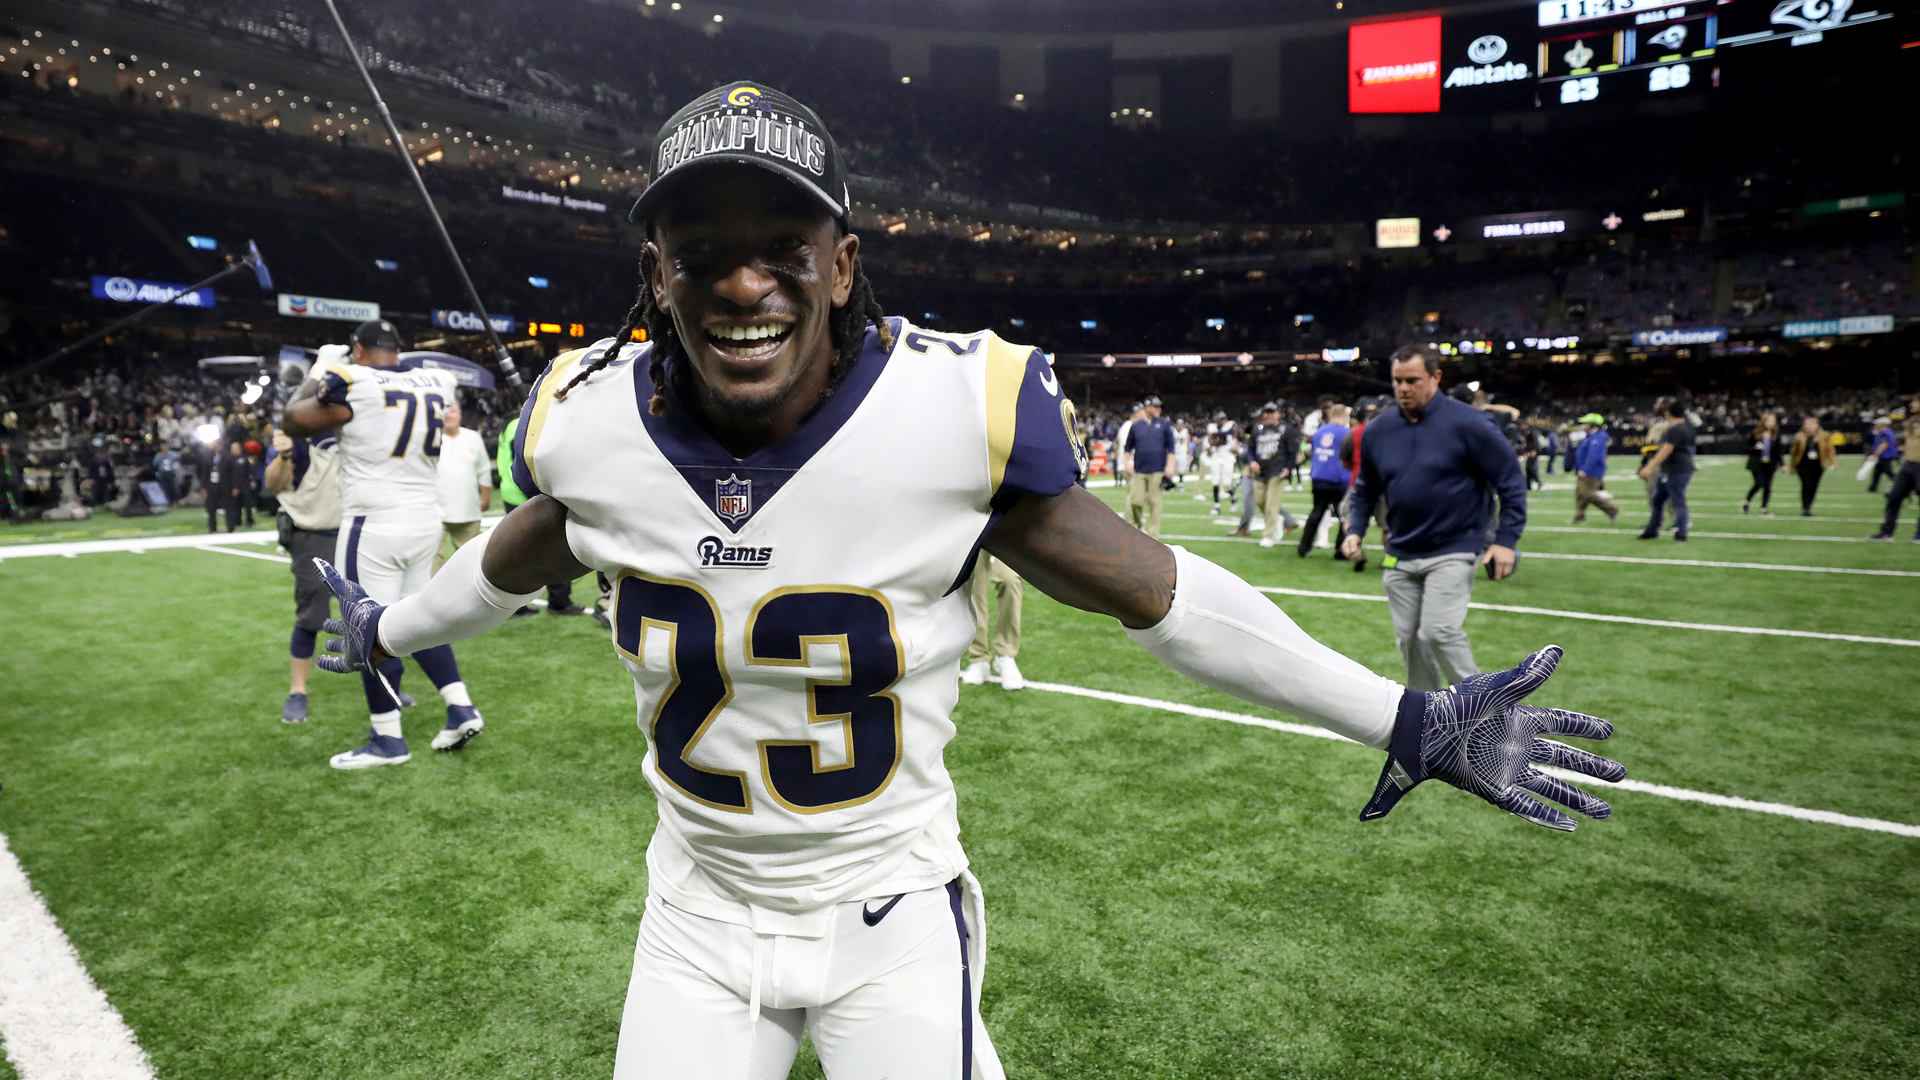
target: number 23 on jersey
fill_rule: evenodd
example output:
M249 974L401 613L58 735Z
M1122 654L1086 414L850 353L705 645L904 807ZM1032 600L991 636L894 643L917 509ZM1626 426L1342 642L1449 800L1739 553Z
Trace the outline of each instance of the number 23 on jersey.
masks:
M795 676L790 714L813 731L844 744L844 764L823 764L820 738L759 739L758 768L766 789L780 806L797 813L812 814L866 803L884 792L902 759L902 709L892 690L904 673L904 653L890 602L880 592L852 586L819 585L778 588L757 601L748 617L744 635L746 668L815 668L814 647L831 646L838 652L839 677ZM645 667L650 635L664 635L669 678L647 726L660 772L682 794L712 808L752 814L752 794L744 772L709 769L693 763L694 752L716 723L730 722L725 712L735 693L725 651L725 629L717 603L700 585L625 570L615 589L615 645L626 658ZM756 717L759 724L784 725L787 715ZM837 730L816 729L813 725L835 725Z

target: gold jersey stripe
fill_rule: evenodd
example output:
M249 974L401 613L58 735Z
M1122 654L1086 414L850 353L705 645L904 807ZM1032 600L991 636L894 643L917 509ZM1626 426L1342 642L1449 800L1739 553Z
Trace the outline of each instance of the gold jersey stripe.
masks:
M997 491L1003 480L1014 444L1019 394L1032 348L1007 342L990 333L987 338L985 381L985 396L991 489Z
M543 491L545 487L539 480L534 464L536 443L544 427L547 415L554 402L553 394L558 387L564 385L586 350L582 349L564 353L556 358L534 389L535 401L529 416L522 448L522 459L536 487Z

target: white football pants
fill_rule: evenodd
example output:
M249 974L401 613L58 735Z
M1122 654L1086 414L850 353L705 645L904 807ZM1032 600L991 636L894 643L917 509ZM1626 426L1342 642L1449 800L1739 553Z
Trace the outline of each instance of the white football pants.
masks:
M977 951L969 954L970 916L959 882L930 890L837 905L823 938L803 938L756 934L751 928L694 915L651 895L645 907L618 1043L614 1080L779 1080L789 1075L804 1028L810 1034L826 1075L834 1080L1005 1080L978 1011Z
M337 541L335 566L347 579L361 585L375 602L387 606L423 590L432 574L434 558L440 546L442 529L437 508L429 507L423 511L383 511L368 515L348 515L343 519Z

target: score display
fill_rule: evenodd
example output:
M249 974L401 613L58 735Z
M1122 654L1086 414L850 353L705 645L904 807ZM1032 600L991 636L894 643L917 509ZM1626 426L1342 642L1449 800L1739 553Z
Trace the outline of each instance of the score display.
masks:
M1534 67L1541 87L1540 104L1576 105L1597 100L1711 89L1719 83L1718 17L1711 2L1688 2L1653 5L1634 0L1550 0L1539 5L1543 34L1538 44Z
M1846 74L1867 65L1884 65L1896 49L1920 46L1909 28L1914 16L1868 6L1873 0L1537 0L1522 7L1354 23L1349 28L1349 111L1353 113L1498 113L1540 108L1578 108L1594 102L1628 103L1699 94L1726 85L1757 85Z

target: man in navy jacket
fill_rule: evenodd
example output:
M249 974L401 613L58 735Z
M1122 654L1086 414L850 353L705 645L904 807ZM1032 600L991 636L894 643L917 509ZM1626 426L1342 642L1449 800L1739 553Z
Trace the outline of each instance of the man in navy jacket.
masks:
M1421 345L1406 345L1394 352L1391 373L1398 411L1384 413L1367 426L1342 552L1357 559L1376 502L1384 499L1388 511L1383 581L1392 614L1397 644L1406 662L1409 689L1437 690L1479 672L1463 625L1476 566L1487 563L1495 581L1512 573L1526 517L1526 480L1510 444L1487 414L1439 393L1439 358ZM1491 544L1486 543L1497 495L1499 506Z

